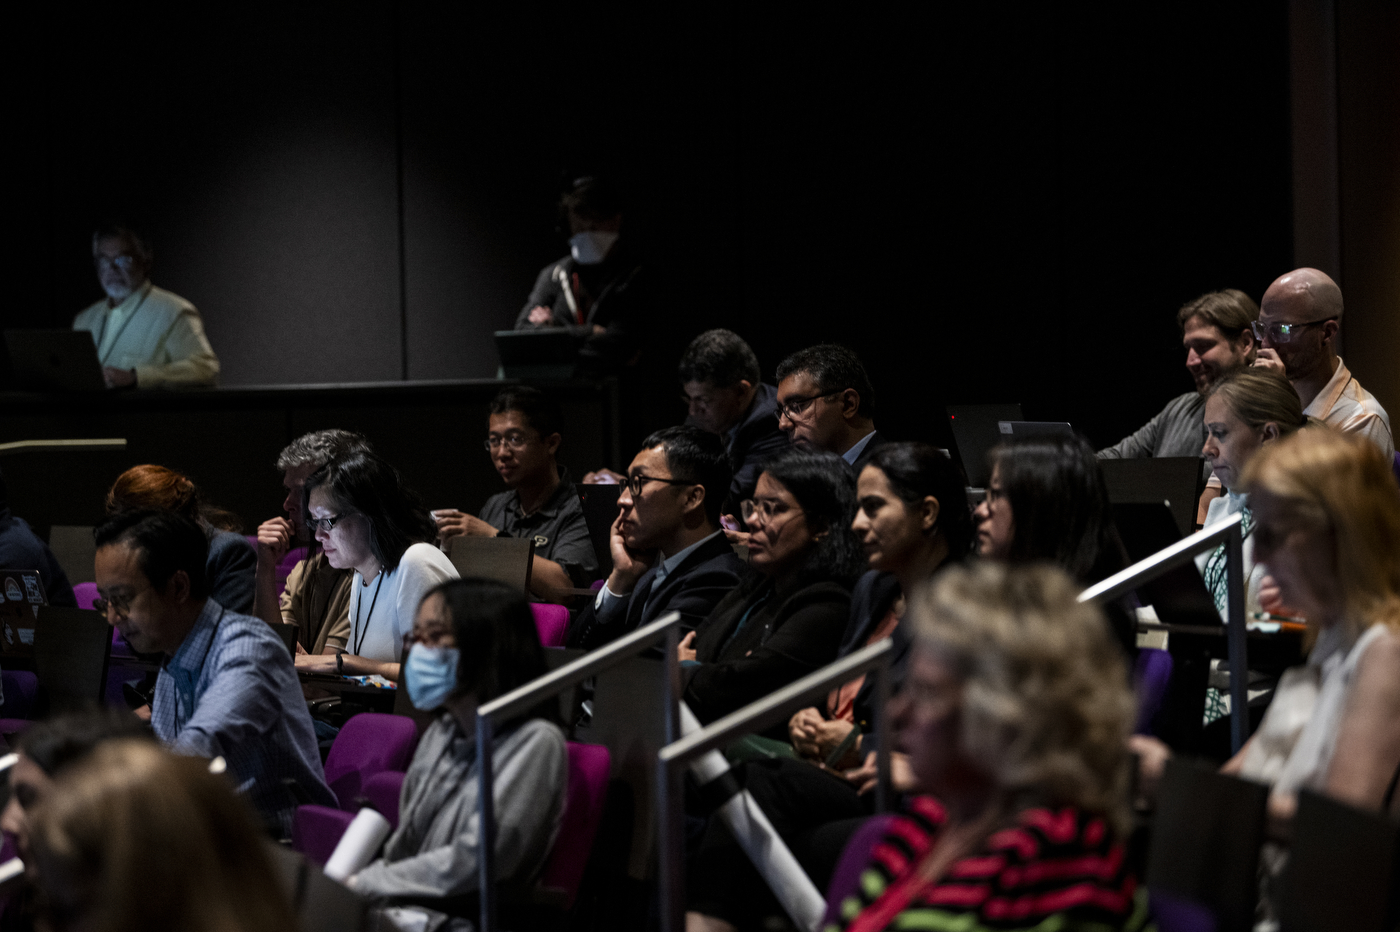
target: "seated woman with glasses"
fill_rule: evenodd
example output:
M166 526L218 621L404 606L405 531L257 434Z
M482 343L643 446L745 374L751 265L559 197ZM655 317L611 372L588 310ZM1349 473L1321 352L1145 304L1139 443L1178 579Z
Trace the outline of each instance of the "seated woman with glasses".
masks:
M850 527L855 511L855 484L845 463L834 454L791 452L767 464L758 481L754 497L741 503L743 514L751 532L748 547L750 573L680 645L685 700L701 722L710 722L772 692L835 659L849 617L850 588L863 568L859 544Z
M328 463L306 480L307 521L331 567L355 570L348 609L351 627L345 653L328 647L326 654L298 654L295 659L298 670L349 675L379 675L398 682L401 653L419 603L430 589L459 575L450 560L432 543L438 531L427 511L394 467L371 452L355 452Z
M475 708L544 675L548 670L530 607L520 592L496 581L466 579L440 584L426 595L416 617L403 681L416 708L442 712L423 734L408 770L401 796L398 827L386 842L382 856L349 879L351 889L386 906L411 902L413 911L428 914L428 928L438 928L444 914L476 921L478 914L478 832L479 780L475 742ZM506 891L524 891L540 872L550 852L562 818L567 777L566 742L557 720L558 702L551 699L497 727L493 747L497 879ZM515 928L532 925L520 918Z

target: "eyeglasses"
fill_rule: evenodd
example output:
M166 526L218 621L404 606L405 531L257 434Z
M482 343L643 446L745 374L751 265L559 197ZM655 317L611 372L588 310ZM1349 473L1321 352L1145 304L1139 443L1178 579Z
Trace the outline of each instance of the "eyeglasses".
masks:
M620 484L634 496L639 496L645 484L649 482L660 482L672 485L693 485L697 483L686 480L647 476L640 473L623 479Z
M746 499L740 503L741 514L746 524L752 523L756 516L761 516L765 525L775 517L786 513L791 510L787 504L779 500L765 499L758 500Z
M844 389L820 394L804 398L792 399L785 403L779 402L776 407L776 414L779 419L785 417L794 421L805 413L816 400L832 397L841 393Z
M103 255L96 256L94 260L96 265L100 268L107 267L115 267L123 271L131 271L137 263L137 257L127 254L122 254L114 257Z
M108 615L109 609L113 611L119 619L128 619L130 608L135 596L121 597L114 596L109 598L99 597L93 601L93 609L101 613L104 618Z
M1272 344L1285 344L1290 342L1298 332L1308 327L1320 325L1330 321L1339 320L1336 315L1316 321L1295 324L1281 323L1266 323L1256 320L1251 323L1251 328L1256 340L1262 341L1267 337Z
M484 448L488 451L493 451L500 447L504 444L507 448L513 451L518 451L522 449L529 443L531 438L521 432L513 432L503 436L491 435L484 442Z
M359 513L351 512L343 513L323 518L309 518L307 523L312 533L323 531L329 533L340 521Z

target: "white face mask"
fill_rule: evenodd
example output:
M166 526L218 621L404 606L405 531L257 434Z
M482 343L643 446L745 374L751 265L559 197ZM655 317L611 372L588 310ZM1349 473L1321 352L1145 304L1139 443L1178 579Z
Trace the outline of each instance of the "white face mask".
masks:
M576 262L583 265L594 265L603 262L608 253L619 237L619 233L595 230L582 232L574 235L569 240L571 255Z

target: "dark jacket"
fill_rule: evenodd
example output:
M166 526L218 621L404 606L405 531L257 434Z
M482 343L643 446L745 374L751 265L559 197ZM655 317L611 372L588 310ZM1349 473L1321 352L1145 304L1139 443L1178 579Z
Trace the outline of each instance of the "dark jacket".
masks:
M239 534L206 526L205 531L209 544L206 572L210 597L228 610L241 614L251 614L253 610L257 559L256 552L246 538Z
M514 329L527 330L553 326L568 328L579 340L578 374L590 377L613 374L630 363L641 347L641 332L647 324L646 280L641 263L621 238L602 264L584 266L567 256L542 269L524 307L517 317ZM554 316L549 324L540 325L529 323L529 313L536 306L548 307ZM604 333L594 335L593 326L604 327ZM579 316L570 308L569 297L573 298Z
M853 587L849 622L838 651L839 659L865 647L867 640L887 614L901 592L898 580L891 574L872 570L865 573ZM867 675L853 703L854 722L868 737L862 741L862 749L874 749L875 716L878 712L873 677ZM893 651L890 658L891 694L895 692L903 680L912 641L902 620L891 636Z
M659 563L642 576L629 596L609 602L602 610L595 609L596 599L592 599L570 624L566 642L568 647L592 650L635 630L671 611L681 613L681 635L695 628L706 618L725 595L736 588L745 569L744 563L737 557L725 536L721 533L708 540L687 556L663 581L658 591L653 594L652 589Z
M47 545L33 531L23 519L12 516L8 508L0 506L0 569L28 570L37 571L45 590L48 605L76 607L76 601L72 587L64 571Z
M879 448L889 442L877 429L852 465L853 470L858 477L865 465L869 463Z
M759 383L753 402L735 431L728 448L728 454L733 475L729 499L725 507L725 514L737 514L740 501L752 497L759 476L766 461L787 450L790 445L786 434L779 429L776 408L777 389L770 385Z
M850 592L834 581L795 582L778 591L769 578L753 572L741 585L722 600L699 628L694 645L698 663L683 668L684 699L702 723L707 723L763 697L836 659L838 648L850 618Z

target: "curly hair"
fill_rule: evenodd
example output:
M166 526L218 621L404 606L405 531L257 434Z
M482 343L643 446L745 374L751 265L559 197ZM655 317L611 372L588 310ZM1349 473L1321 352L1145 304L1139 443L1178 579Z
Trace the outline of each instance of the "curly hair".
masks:
M964 755L991 776L1001 794L1017 809L1040 805L1072 805L1104 816L1125 837L1130 822L1127 807L1128 757L1125 744L1136 714L1125 662L1098 607L1078 602L1079 588L1061 569L1045 564L1015 567L986 561L947 569L914 594L909 609L918 646L940 658L962 681L961 732Z

